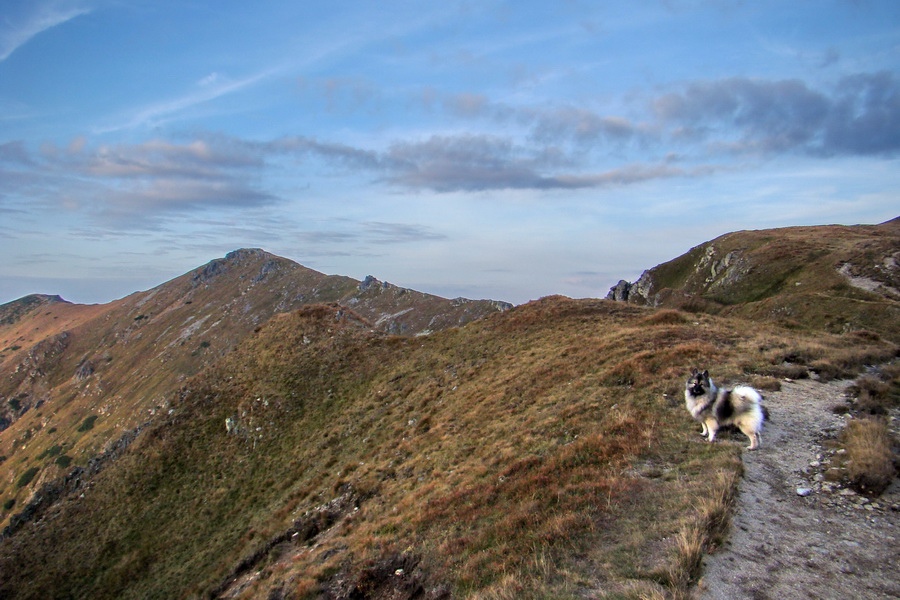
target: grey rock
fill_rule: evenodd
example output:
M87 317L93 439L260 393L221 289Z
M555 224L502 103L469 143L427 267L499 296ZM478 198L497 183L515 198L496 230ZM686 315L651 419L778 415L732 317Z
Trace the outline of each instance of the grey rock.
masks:
M607 300L612 300L622 302L627 302L628 300L632 284L624 280L620 280L615 286L611 287L609 292L606 297Z

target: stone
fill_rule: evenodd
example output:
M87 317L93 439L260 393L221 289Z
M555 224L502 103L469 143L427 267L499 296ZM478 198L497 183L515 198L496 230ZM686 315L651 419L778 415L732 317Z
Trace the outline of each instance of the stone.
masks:
M805 497L810 495L812 491L810 488L803 487L799 487L795 489L798 496Z
M632 284L624 280L620 280L615 286L611 287L609 292L606 297L607 300L611 300L623 302L627 302L628 300Z

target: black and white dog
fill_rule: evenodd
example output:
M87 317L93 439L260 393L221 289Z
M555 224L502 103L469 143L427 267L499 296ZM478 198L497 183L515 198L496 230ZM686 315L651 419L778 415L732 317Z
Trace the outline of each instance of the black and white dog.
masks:
M716 433L721 426L736 425L750 440L749 451L759 448L761 428L767 416L762 404L763 399L759 392L749 386L738 386L731 390L718 388L709 377L708 371L701 372L693 368L691 374L686 383L685 392L685 404L693 418L701 423L702 433L712 443L715 439Z

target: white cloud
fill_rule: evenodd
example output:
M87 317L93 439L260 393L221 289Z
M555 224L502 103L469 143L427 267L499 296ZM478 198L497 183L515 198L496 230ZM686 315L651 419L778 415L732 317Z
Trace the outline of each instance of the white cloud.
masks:
M239 80L231 80L217 73L210 74L198 81L196 88L179 97L153 104L140 108L117 123L96 128L95 133L99 134L108 133L148 126L155 126L162 122L175 118L178 114L198 105L241 90L267 78L280 69L270 68Z
M19 48L27 43L34 37L42 32L80 16L92 12L93 8L86 6L83 2L64 0L38 1L12 2L4 6L5 18L0 21L0 61L5 60Z

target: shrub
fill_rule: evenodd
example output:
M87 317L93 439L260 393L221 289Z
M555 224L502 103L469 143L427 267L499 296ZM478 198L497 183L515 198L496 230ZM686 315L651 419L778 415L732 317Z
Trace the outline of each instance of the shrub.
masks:
M810 367L818 376L820 381L827 382L837 379L846 379L854 375L855 371L849 369L835 363L830 360L819 360L812 363Z
M13 398L9 400L8 399L8 404L11 410L15 411L13 412L17 412L20 410L21 406L20 402L18 398Z
M40 460L49 457L51 458L59 455L62 451L62 446L56 444L46 450L40 454L37 458Z
M72 458L66 455L62 455L55 460L55 464L62 468L66 468L72 463Z
M92 415L84 419L84 420L78 428L78 432L85 432L91 430L94 426L96 420L97 420L98 416Z
M842 439L847 451L847 473L851 486L860 491L877 495L883 492L891 483L895 474L891 438L887 425L884 421L867 418L851 421L842 433Z
M15 498L8 498L3 504L3 509L8 511L13 508L16 502Z
M888 409L893 404L892 391L890 384L872 376L863 376L856 381L855 385L850 387L850 392L857 397L858 402L857 407L860 412L873 415L886 414Z
M21 488L29 484L34 478L40 470L38 467L31 467L22 474L18 480L16 484L16 488Z

